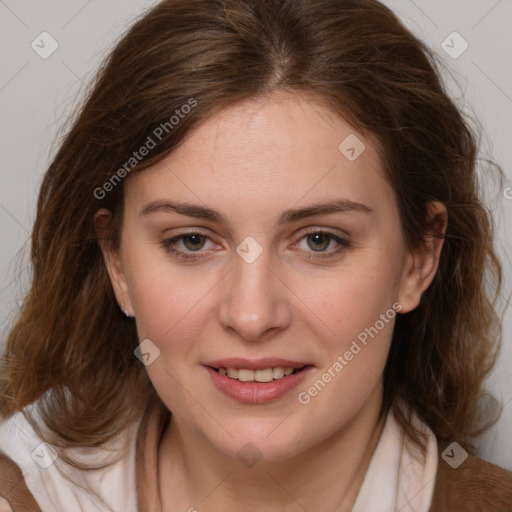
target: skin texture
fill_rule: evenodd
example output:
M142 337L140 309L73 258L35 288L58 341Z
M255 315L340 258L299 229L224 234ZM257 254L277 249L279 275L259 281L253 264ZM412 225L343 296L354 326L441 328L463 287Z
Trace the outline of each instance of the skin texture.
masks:
M105 260L117 298L135 318L140 340L150 339L161 353L146 369L158 393L173 415L160 447L159 472L163 510L251 510L256 502L260 511L350 510L382 427L382 377L395 319L389 321L307 405L299 402L297 394L308 389L349 349L353 340L399 302L402 314L415 308L434 276L443 242L431 236L417 247L409 249L404 244L394 193L385 176L373 137L361 133L318 103L294 94L279 92L258 101L245 102L221 111L194 131L177 150L152 167L128 178L125 184L125 208L119 253L103 245ZM264 404L245 404L223 395L213 384L202 363L226 357L280 357L313 365L305 381L285 396ZM339 198L365 204L372 212L354 211L317 215L278 225L281 212ZM226 218L226 224L161 210L141 215L144 205L157 200L188 202L218 210ZM163 240L196 230L208 236L197 252L197 239L181 239L173 244L177 249L201 256L189 261L179 259L160 244ZM355 134L367 148L352 162L337 148L347 136ZM243 260L235 250L248 235L256 240L263 252L250 264ZM236 453L249 441L260 451L261 459L250 469L240 462ZM440 203L430 203L431 224L444 233L447 221L446 210ZM320 229L349 241L348 248L332 240L305 236Z

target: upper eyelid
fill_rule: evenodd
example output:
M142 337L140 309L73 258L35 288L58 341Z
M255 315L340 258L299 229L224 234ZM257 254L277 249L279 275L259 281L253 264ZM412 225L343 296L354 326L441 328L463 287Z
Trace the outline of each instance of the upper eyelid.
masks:
M350 238L349 234L342 230L337 230L334 228L321 228L314 227L305 229L307 230L302 232L302 236L306 236L309 234L317 233L321 233L329 235L333 237L344 238Z
M330 228L317 228L313 227L308 229L301 234L297 241L291 245L294 245L301 241L305 237L311 234L320 233L330 236L337 241L336 239L348 241L349 236L345 233L341 234L333 232ZM213 243L217 243L211 236L200 229L195 230L190 228L189 230L166 238L163 240L168 242L172 240L176 243L181 240L188 235L192 235L197 234L205 237ZM189 250L180 252L188 252L191 254L205 252L200 250L198 251L193 251Z
M197 230L198 231L189 231L174 235L167 237L165 237L163 241L165 242L174 241L174 243L181 241L186 237L190 235L198 235L203 236L210 241L214 243L215 243L214 239L209 235L201 231Z
M187 236L194 235L198 235L203 236L208 239L214 242L215 238L200 229L194 230L195 229L190 230L186 231L185 231L181 233L173 234L167 236L163 236L162 239L163 242L168 242L172 240L179 240Z
M346 248L350 247L352 244L348 236L335 234L329 231L316 230L312 230L303 234L298 240L291 245L296 245L300 243L304 238L311 234L319 233L324 234L331 237L331 240L333 240L340 246ZM322 254L327 255L336 252L340 247L325 251L304 251L312 254L316 253L320 258Z
M320 232L328 234L333 236L337 236L341 238L348 238L351 236L346 232L338 228L327 227L311 226L313 227L300 228L296 230L292 236L297 236L299 232L302 232L302 236L306 236L307 234ZM185 231L167 236L166 235L165 239L170 239L175 238L180 236L184 236L194 234L199 234L207 237L213 240L217 237L208 233L212 232L207 228L203 228L185 227L176 229L184 229Z
M305 231L298 230L300 231L300 236L298 236L297 241L292 243L293 246L301 242L306 236L313 234L320 233L331 237L338 245L346 247L352 245L351 238L349 234L342 230L335 230L334 228L318 227L307 228ZM318 251L318 255L322 254L326 254L333 253L337 249L332 249L328 251ZM313 254L316 251L312 251Z

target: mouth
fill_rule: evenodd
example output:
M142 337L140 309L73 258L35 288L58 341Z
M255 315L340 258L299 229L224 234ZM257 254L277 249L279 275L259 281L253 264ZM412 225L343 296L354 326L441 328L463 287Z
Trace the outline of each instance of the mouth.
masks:
M225 395L240 402L256 404L261 404L281 398L297 386L314 368L312 364L272 358L259 359L258 361L238 358L233 358L209 363L203 365L209 374L215 387Z
M254 370L246 368L224 367L214 368L216 367L209 367L218 373L231 379L243 382L252 382L265 383L280 380L291 375L298 373L306 368L307 364L305 366L298 368L280 366Z

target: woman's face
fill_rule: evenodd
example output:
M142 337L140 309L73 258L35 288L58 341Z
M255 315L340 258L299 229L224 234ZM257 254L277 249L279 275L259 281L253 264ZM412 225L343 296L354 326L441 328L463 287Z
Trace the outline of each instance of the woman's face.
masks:
M385 177L374 140L355 131L350 125L324 108L295 96L279 93L267 98L265 102L248 102L226 109L203 124L172 154L144 172L132 175L125 185L125 204L120 253L107 263L117 297L135 317L142 347L151 382L179 425L194 432L213 447L229 456L257 449L267 460L280 460L296 455L341 431L367 404L380 405L383 372L397 311L413 310L431 279L425 261L405 248L394 193Z

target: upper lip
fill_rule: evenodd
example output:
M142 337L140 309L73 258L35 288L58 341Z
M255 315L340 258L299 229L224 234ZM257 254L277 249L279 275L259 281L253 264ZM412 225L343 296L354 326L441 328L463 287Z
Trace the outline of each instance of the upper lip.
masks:
M249 369L256 370L279 367L299 369L309 365L311 363L294 361L278 358L273 358L267 357L259 359L231 358L222 359L204 363L204 365L214 368L228 368Z

